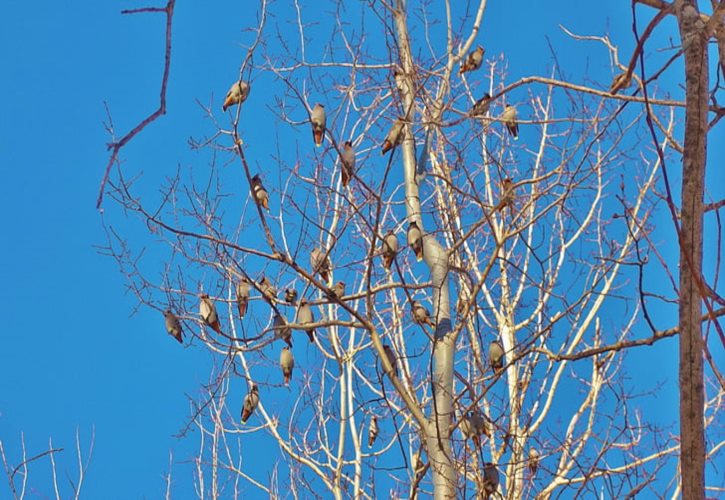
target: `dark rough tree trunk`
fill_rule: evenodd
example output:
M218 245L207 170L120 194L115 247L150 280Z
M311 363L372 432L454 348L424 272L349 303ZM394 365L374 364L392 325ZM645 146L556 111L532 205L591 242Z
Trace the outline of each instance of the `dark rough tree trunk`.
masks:
M704 470L705 458L704 425L703 349L701 332L702 298L701 281L703 218L703 196L706 156L708 93L707 39L704 24L700 18L696 5L691 1L677 0L675 6L685 58L686 86L686 113L682 181L682 198L680 244L680 296L679 301L680 345L680 397L681 457L682 499L704 499Z

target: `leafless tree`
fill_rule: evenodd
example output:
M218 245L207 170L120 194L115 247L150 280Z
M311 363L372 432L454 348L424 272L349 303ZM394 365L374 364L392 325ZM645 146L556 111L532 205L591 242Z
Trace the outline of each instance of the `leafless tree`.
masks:
M663 495L704 496L704 464L721 452L716 430L724 395L722 378L701 334L702 323L724 338L717 320L723 313L723 299L717 294L718 258L712 280L701 273L705 136L723 114L706 72L691 82L693 60L706 61L707 40L723 36L721 4L712 4L716 15L701 17L688 2L643 1L632 11L648 21L627 64L620 62L617 44L605 36L569 33L572 44L594 42L611 60L612 82L581 83L537 74L509 82L505 55L484 54L480 68L472 58L484 22L485 0L462 9L447 2L330 2L327 22L310 23L302 3L275 4L262 0L239 69L239 81L252 83L248 98L222 113L217 93L234 82L218 82L200 104L209 127L189 142L200 160L171 174L153 197L137 166L119 163L120 144L109 118L113 171L107 186L106 211L137 216L108 225L108 253L117 260L140 304L177 315L189 344L207 350L217 363L187 423L200 433L195 484L199 497L235 497L251 489L270 496L407 497L431 493L436 497L548 498L566 491L620 499L648 490ZM701 446L694 456L646 412L657 395L651 381L628 381L627 351L687 333L691 343L680 368L698 365L681 387L699 387L698 412L680 417L696 427L688 435ZM670 49L664 62L645 56L648 40L664 17L677 14L685 44ZM656 215L669 209L683 256L680 277L652 235ZM658 86L660 75L685 52L687 101L678 100ZM681 210L676 207L667 173L668 162L684 153L685 167ZM288 343L296 359L289 389L283 385L278 352ZM321 147L315 148L311 123L318 102L325 105L326 127ZM651 312L680 303L680 325L660 325ZM390 230L400 243L389 270L382 266L383 240ZM260 402L246 423L238 419L246 393L257 387ZM405 238L412 223L422 232L422 266ZM249 454L248 443L279 449L279 459ZM268 143L248 143L251 128L269 127ZM672 471L682 452L699 476ZM135 219L147 229L148 238L128 238ZM703 387L702 352L709 361L713 383ZM303 298L312 307L313 323L296 314ZM199 309L200 295L207 294L219 318ZM253 102L266 99L267 118L248 111ZM238 284L250 286L249 304L238 305ZM279 27L287 23L296 25L297 40ZM169 39L174 2L165 7ZM376 441L367 430L373 419L379 427ZM697 137L688 136L697 110ZM267 477L257 475L261 462L269 465ZM355 168L343 155L352 146ZM686 108L685 140L679 139ZM164 70L162 106L169 73ZM379 154L387 137L390 151Z

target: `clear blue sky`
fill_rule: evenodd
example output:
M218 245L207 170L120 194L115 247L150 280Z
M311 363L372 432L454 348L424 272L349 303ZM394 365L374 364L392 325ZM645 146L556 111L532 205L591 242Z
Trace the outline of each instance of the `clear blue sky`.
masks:
M200 385L208 382L209 357L200 348L183 349L166 335L159 312L142 308L134 316L135 298L125 293L125 279L112 259L99 254L97 246L105 243L100 216L94 207L101 174L107 160L104 103L108 102L117 131L122 134L157 105L163 46L163 15L120 16L120 9L148 5L141 2L84 1L67 4L42 0L38 2L6 1L0 21L0 167L4 181L0 186L5 238L0 249L0 275L5 312L0 333L0 436L13 463L20 462L20 439L23 432L29 456L46 450L49 436L64 452L58 458L61 485L67 489L66 473L76 480L75 433L78 428L85 457L92 431L96 442L83 490L86 498L160 498L171 451L174 455L175 498L192 497L189 460L197 449L197 439L174 439L190 412L187 395L198 396ZM153 183L174 172L178 162L203 161L187 150L186 141L204 119L194 99L207 103L213 93L216 106L236 76L242 55L242 29L254 25L242 2L178 2L174 20L174 49L168 97L168 115L156 122L122 152L122 159L146 164L144 182ZM579 1L535 2L521 1L490 2L480 39L490 56L504 52L510 61L509 81L531 74L548 75L553 67L545 36L556 46L568 77L610 75L607 52L568 41L557 27L560 23L580 34L611 34L626 61L633 46L629 2L598 2L596 15ZM44 458L31 467L30 483L41 497L49 494L49 462ZM672 422L676 419L674 363L661 377L666 384L660 403L668 405ZM710 163L714 199L723 197L722 167L723 150ZM261 86L251 91L261 113L273 98ZM650 370L650 351L642 350L630 355ZM671 340L661 350L672 362L677 343ZM515 37L506 32L504 20L514 21L520 30ZM658 319L658 327L672 326L672 310ZM658 39L674 34L672 21L667 21ZM262 148L266 137L258 130L251 137ZM0 499L10 494L2 475ZM711 149L721 148L722 141L710 140ZM674 173L680 166L674 160L669 166ZM305 12L312 19L316 13L306 7ZM673 244L663 252L673 256ZM660 223L671 229L665 217Z

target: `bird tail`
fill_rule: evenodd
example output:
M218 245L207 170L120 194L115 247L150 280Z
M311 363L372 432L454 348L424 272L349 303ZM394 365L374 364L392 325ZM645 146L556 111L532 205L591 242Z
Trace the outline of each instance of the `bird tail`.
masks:
M383 265L386 270L390 270L392 262L395 256L383 254Z
M240 320L243 319L247 309L248 303L247 299L243 299L238 299L238 309Z
M385 155L391 148L392 150L392 144L386 139L383 144L382 148L381 155Z
M422 242L419 242L414 248L414 249L416 256L417 261L419 262L423 260L423 246Z
M320 147L322 145L323 139L324 131L320 129L316 129L314 130L313 131L313 136L316 147Z
M314 329L313 329L306 330L306 332L310 343L314 343L315 337L315 331Z

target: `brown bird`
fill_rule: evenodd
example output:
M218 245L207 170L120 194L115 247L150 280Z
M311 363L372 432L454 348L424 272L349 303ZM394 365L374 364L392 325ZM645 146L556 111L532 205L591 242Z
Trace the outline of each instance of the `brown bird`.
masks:
M200 295L200 314L203 322L209 326L218 333L222 333L216 310L214 304L209 297L209 295L204 293Z
M256 384L253 384L250 391L245 397L243 403L241 418L242 423L246 423L249 418L253 413L257 407L259 403L259 399L258 388Z
M297 291L293 288L289 288L285 290L285 301L290 304L295 304L298 296Z
M285 385L288 386L291 378L294 365L294 358L288 346L284 346L280 354L280 366L283 374L284 380Z
M165 321L165 326L168 334L174 337L179 343L183 343L183 333L181 325L179 320L171 311L167 309L164 313Z
M503 113L501 119L504 123L509 133L516 139L518 139L518 133L517 112L516 107L511 105L506 105Z
M226 95L223 105L223 111L225 111L231 106L243 103L248 97L250 90L250 86L249 82L239 81L233 84Z
M339 281L331 288L330 289L330 294L333 296L339 298L337 299L342 299L345 293L345 284L343 281Z
M514 187L512 179L507 177L502 180L500 190L500 198L499 202L495 208L495 211L502 211L506 207L511 207L515 199Z
M421 480L425 471L425 464L422 459L421 452L419 451L414 454L413 460L410 462L415 464L415 479L418 483Z
M411 221L408 228L407 233L408 245L412 248L415 253L417 261L423 261L423 242L422 233L416 221Z
M392 348L388 345L384 343L383 348L386 356L393 369L393 372L397 378L399 375L396 359L396 356Z
M491 97L489 93L484 93L483 97L477 100L469 113L472 116L480 116L484 115L488 113L490 107Z
M480 448L481 444L480 435L487 435L487 432L484 418L480 410L475 410L473 411L469 411L466 416L463 417L459 426L464 436L468 439L472 439L476 448Z
M300 302L298 307L297 314L296 323L303 325L310 324L315 322L313 312L307 300L303 298ZM304 329L308 336L310 342L313 343L315 335L315 329L310 327Z
M494 464L487 462L484 466L484 473L483 488L487 499L496 492L498 488L499 482L499 474Z
M239 315L240 319L242 319L247 311L251 287L249 280L243 276L240 280L237 285L236 292L236 298Z
M258 285L260 290L264 297L271 305L276 300L277 291L275 287L267 277L263 274L260 280Z
M632 73L626 71L617 75L616 75L610 87L609 92L611 95L615 95L621 90L627 89L631 86L632 82Z
M421 325L427 324L434 328L435 328L435 323L430 317L430 313L419 301L413 300L411 304L412 315L415 323Z
M318 272L326 284L330 278L329 274L331 270L331 264L329 256L326 251L325 251L316 246L310 254L310 261L313 273Z
M293 347L292 342L292 331L290 327L289 329L288 323L285 317L279 313L275 313L273 320L273 326L275 329L275 337L283 339L287 344L290 348Z
M488 351L490 365L496 374L503 368L504 356L504 351L502 345L497 341L492 341L489 345L489 353Z
M351 141L346 141L343 146L341 157L341 163L342 183L343 187L346 187L355 173L356 156Z
M528 467L532 475L535 475L538 469L540 455L538 451L533 447L529 449L528 458Z
M393 230L388 230L383 239L381 244L382 248L382 252L383 264L384 268L389 270L397 254L399 247L399 245L397 237Z
M468 53L464 61L460 67L459 74L469 71L473 71L480 68L483 60L483 56L485 51L483 47L479 46L473 51Z
M326 113L323 105L318 103L314 107L311 112L311 116L310 120L312 127L314 143L317 147L321 146L324 138L326 127Z
M252 177L251 184L251 189L253 197L256 203L264 208L269 212L269 195L263 185L259 174Z
M370 449L373 445L378 435L379 431L377 420L377 416L373 415L370 420L368 434L368 446Z
M398 118L394 123L389 132L382 146L382 150L381 154L384 155L395 146L399 145L402 140L404 136L403 128L405 123L402 118Z

